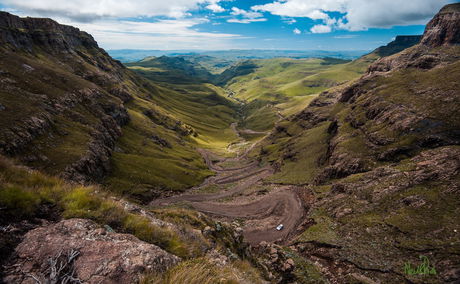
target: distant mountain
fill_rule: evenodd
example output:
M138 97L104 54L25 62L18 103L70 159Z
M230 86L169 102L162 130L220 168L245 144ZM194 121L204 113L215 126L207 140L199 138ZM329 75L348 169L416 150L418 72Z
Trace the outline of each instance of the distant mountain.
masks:
M401 35L394 38L396 39L385 46L384 46L377 48L374 52L380 56L382 57L384 56L388 56L399 52L405 49L415 45L419 43L422 37L421 35L413 35L407 36Z
M175 56L187 57L192 56L208 56L213 57L230 62L234 62L246 59L265 59L282 57L285 58L312 58L331 57L345 59L355 59L368 52L363 50L347 51L334 51L312 50L265 50L254 49L250 50L226 50L208 51L204 50L182 51L173 50L169 51L153 50L108 50L108 53L114 58L127 63L141 60L147 57L153 56L157 57L162 56L166 56L170 57Z
M171 56L175 56L183 58L187 60L195 65L202 66L207 69L207 70L213 74L219 74L221 73L230 66L236 62L225 58L220 58L207 55L196 54L182 55L177 55L171 54Z
M192 62L182 57L176 57L163 56L159 57L147 57L140 61L131 63L126 63L127 67L156 82L163 82L181 84L199 82L211 82L215 76L208 71L208 70L201 65Z

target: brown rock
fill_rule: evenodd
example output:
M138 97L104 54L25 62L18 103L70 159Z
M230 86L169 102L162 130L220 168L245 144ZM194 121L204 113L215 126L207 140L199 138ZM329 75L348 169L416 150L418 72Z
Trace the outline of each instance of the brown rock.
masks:
M165 270L179 262L179 258L166 252L154 245L143 242L131 235L108 232L91 221L83 219L69 219L47 226L37 228L27 233L22 242L16 249L17 256L11 265L6 270L6 276L3 280L7 283L35 283L34 277L44 283L52 279L64 279L64 272L51 273L53 265L58 268L65 263L65 271L83 283L130 283L137 282L140 274L151 271L160 272Z
M443 7L440 11L427 25L421 43L428 46L433 47L444 45L455 44L460 44L460 3L455 4L447 5Z

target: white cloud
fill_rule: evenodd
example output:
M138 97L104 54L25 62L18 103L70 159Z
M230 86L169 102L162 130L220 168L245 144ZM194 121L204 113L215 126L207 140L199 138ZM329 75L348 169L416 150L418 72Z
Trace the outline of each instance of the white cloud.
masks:
M233 19L228 19L227 22L231 23L235 23L248 24L254 22L264 22L268 20L264 18L254 19L241 19L231 18Z
M237 34L202 32L194 27L210 21L205 18L196 18L186 17L191 10L201 8L219 12L222 8L219 3L230 0L107 0L100 1L92 0L57 1L53 0L0 0L0 2L15 13L24 16L30 16L51 17L61 23L75 26L93 35L102 47L110 49L130 48L137 49L168 49L203 48L203 43L206 43L205 49L222 49L238 47L234 40L244 38ZM156 16L169 17L169 19L155 20L150 19L143 21L141 17L158 17ZM124 20L133 17L139 18L136 20Z
M208 9L214 12L215 13L221 13L226 11L225 9L216 3L213 3L205 7Z
M332 29L330 25L315 25L309 30L313 33L328 33L332 31Z
M412 0L408 1L394 0L288 0L279 0L263 5L252 6L252 10L262 12L268 12L275 15L290 17L304 17L321 21L323 25L316 25L310 30L313 32L329 32L334 29L344 29L352 31L365 30L369 28L386 28L398 25L403 25L424 24L445 4L456 1L450 0ZM337 19L330 18L326 12L338 12L345 15Z
M108 17L142 17L165 16L179 18L187 15L189 11L197 9L202 5L207 5L206 8L216 12L220 12L224 9L218 3L227 0L169 0L165 1L161 0L104 0L104 1L90 0L1 0L2 4L25 12L38 14L44 16L58 16L70 18L79 22L86 22Z
M254 22L263 22L267 20L268 19L263 18L263 14L259 13L260 12L248 11L234 7L232 7L232 10L231 15L236 16L235 18L230 18L232 19L227 20L227 22L232 23L239 23L246 24Z
M296 27L293 31L293 33L297 35L301 34L301 31L297 28Z
M246 11L242 9L240 9L236 7L232 7L232 11L231 14L234 15L240 15L246 18L258 18L263 16L261 13L257 12Z
M203 49L203 42L206 42L206 49L223 49L232 47L232 40L244 38L239 35L235 34L216 33L202 32L194 30L193 26L208 20L204 19L176 19L174 20L163 20L155 22L110 21L99 21L92 23L78 23L66 22L92 34L101 46L111 49L129 48L142 49L178 49L198 47Z
M292 18L287 18L289 19L284 19L283 22L289 25L291 25L297 22L296 20Z

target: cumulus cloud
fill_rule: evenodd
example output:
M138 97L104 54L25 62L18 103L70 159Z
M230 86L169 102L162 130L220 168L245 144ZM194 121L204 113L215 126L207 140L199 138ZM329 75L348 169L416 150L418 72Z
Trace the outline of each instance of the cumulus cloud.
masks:
M215 3L211 4L205 7L208 9L216 13L221 13L226 11L223 7Z
M195 9L208 9L216 13L223 12L224 8L218 4L227 0L169 0L165 1L155 0L75 0L71 1L41 0L0 0L7 9L22 16L30 16L51 17L59 22L77 27L93 35L101 46L112 49L122 48L149 49L175 49L201 47L205 41L207 49L222 49L235 47L234 40L244 38L236 34L203 32L198 30L194 26L208 22L207 18L190 17L189 12ZM151 17L144 21L142 17ZM133 20L128 18L138 18Z
M186 16L190 10L198 9L202 5L206 5L205 7L215 12L221 12L224 10L219 4L222 0L170 0L166 1L150 0L106 0L102 1L88 0L59 1L53 0L2 0L2 4L32 14L38 14L44 16L57 16L70 18L78 22L88 22L107 17L145 17L164 16L178 18Z
M297 28L296 27L293 31L293 33L297 35L301 34L301 31Z
M235 23L248 24L254 22L264 22L268 20L264 18L250 19L243 19L231 18L233 19L228 19L227 22L231 23Z
M161 20L154 22L117 21L113 20L107 21L98 21L91 23L78 23L66 22L92 34L98 41L103 46L109 47L111 49L125 48L146 49L181 49L185 47L190 48L198 47L202 48L205 41L207 49L224 49L230 47L232 40L244 38L237 34L200 32L193 29L195 25L206 22L208 19L172 19L170 20Z
M236 16L235 18L230 18L232 19L227 20L227 22L232 23L240 23L247 24L253 22L263 22L267 19L263 18L263 14L258 12L252 11L247 11L236 7L232 7L231 15Z
M393 0L286 0L281 0L266 4L253 6L252 10L260 12L268 12L275 15L290 17L304 17L321 21L322 25L315 25L310 32L329 32L335 29L343 29L353 31L365 30L371 28L386 28L398 25L404 25L425 24L427 20L433 16L443 5L456 1L450 0L413 0L409 1ZM337 12L342 15L335 19L329 16L327 12Z
M324 25L318 24L320 25L315 25L309 30L313 33L328 33L332 31L332 29L330 25Z

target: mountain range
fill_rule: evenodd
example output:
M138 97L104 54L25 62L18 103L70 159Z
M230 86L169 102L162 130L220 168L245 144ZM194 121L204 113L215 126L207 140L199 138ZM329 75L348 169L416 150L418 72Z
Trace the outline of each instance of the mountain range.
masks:
M360 57L354 54L238 51L161 54L136 52L109 52L116 58L131 62L123 64L106 53L87 32L43 18L23 18L0 11L0 278L6 283L458 283L460 279L459 196L460 146L460 3L445 6L430 20L422 36L397 36L394 41Z

